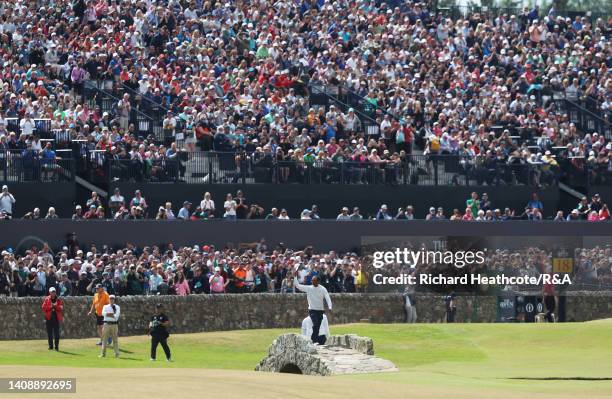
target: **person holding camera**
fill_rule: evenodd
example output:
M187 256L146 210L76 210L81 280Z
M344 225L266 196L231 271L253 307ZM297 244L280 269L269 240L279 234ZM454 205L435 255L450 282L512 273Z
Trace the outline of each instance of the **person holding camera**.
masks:
M163 312L163 304L157 303L155 309L155 314L153 315L149 324L149 333L151 336L151 352L150 361L156 361L156 352L158 344L161 344L168 362L172 362L170 349L167 342L169 335L168 329L170 325L170 320Z
M42 309L44 313L48 340L49 350L54 350L58 351L60 337L59 332L59 325L63 320L63 301L57 295L55 287L51 287L49 290L49 295L45 297L42 305Z
M2 191L0 194L0 211L4 214L6 219L12 219L12 207L16 201L13 195L8 191L8 186L3 184Z
M116 303L115 295L109 295L109 304L103 306L102 311L103 318L102 341L102 351L99 357L106 357L106 350L107 342L112 339L114 354L115 352L115 357L119 357L118 330L118 322L120 315L120 307Z

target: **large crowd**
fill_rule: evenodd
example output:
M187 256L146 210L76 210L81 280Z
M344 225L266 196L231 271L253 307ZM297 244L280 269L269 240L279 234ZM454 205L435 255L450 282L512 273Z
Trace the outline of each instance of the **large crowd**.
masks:
M17 253L10 248L3 249L0 267L0 296L43 296L53 286L60 296L91 296L100 284L110 295L189 295L193 294L294 293L294 276L302 283L309 284L314 275L331 292L341 293L362 292L372 289L371 278L376 272L393 277L404 273L415 275L436 271L451 275L456 272L536 276L554 272L552 259L559 256L547 249L532 247L517 249L499 249L486 251L484 263L462 269L423 260L415 265L389 264L383 269L375 269L367 245L361 254L351 252L341 253L334 251L319 253L311 245L299 250L289 249L282 243L270 247L263 238L256 244L236 248L218 248L209 244L177 247L171 244L139 247L129 243L119 248L91 245L80 245L76 236L71 235L64 246L54 251L46 244ZM609 289L612 283L612 270L610 266L611 250L609 246L597 246L590 248L578 248L561 256L573 259L571 272L575 284L585 288L602 287ZM401 247L411 249L422 248L425 244L411 241L401 243Z
M177 156L179 149L237 151L262 162L277 161L311 162L344 161L385 165L420 147L427 154L453 153L469 157L468 169L484 164L538 164L548 166L555 175L557 163L580 168L591 162L599 179L608 181L612 166L609 137L600 132L579 132L553 100L554 92L573 100L590 99L602 116L609 112L612 96L610 41L612 19L566 18L552 10L526 9L516 15L477 13L453 19L434 12L429 2L374 2L370 0L325 2L159 1L58 0L44 5L19 0L0 4L1 79L0 114L0 148L40 151L35 143L43 130L35 120L48 120L45 131L62 130L61 140L81 140L88 150L99 150L105 157L151 167L164 179L164 161ZM312 86L319 84L329 88L343 86L365 98L372 111L311 107L307 98ZM135 110L148 113L152 104L166 114L161 125L168 142L142 132L131 116ZM118 94L110 110L104 111L88 99L84 85L91 80ZM554 147L565 148L562 162L546 152ZM367 118L374 120L378 129L364 131Z
M198 245L176 248L172 244L139 248L129 243L123 248L115 249L105 246L98 249L94 244L81 250L76 237L72 236L64 247L53 253L46 243L40 248L33 248L21 254L14 254L11 249L2 251L2 264L0 270L0 295L25 296L42 296L53 286L60 296L92 296L98 283L110 294L121 295L172 295L275 292L280 293L294 293L294 276L302 283L309 283L314 274L332 292L354 292L364 289L366 284L361 269L361 260L355 253L316 253L312 247L296 250L286 248L282 243L271 249L263 239L254 247L240 249L216 248L212 245Z

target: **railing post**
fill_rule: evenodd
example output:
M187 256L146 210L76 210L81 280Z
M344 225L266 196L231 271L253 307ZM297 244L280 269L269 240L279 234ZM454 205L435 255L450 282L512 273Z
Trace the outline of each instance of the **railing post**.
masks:
M590 165L587 158L586 160L585 158L585 165L584 169L586 174L585 178L586 194L588 196L590 196L590 185L591 176L590 169Z
M115 160L111 159L106 159L105 162L105 167L108 185L108 186L110 190L110 186L113 180L112 171L112 162Z
M438 177L439 179L438 172L438 155L434 155L433 159L434 169L434 185L437 186L439 185Z
M246 185L246 177L248 165L248 160L245 153L245 156L241 156L241 178L243 186L245 183Z
M4 154L4 160L3 173L5 183L7 180L8 182L8 177L9 159L10 152L7 150L3 150Z
M210 156L210 153L207 153L208 163L209 179L209 183L214 183L214 178L213 169L212 156Z

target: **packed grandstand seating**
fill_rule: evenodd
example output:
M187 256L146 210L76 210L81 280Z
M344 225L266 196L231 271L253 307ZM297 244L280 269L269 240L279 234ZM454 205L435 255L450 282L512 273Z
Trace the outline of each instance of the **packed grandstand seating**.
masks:
M612 17L579 15L572 17L554 9L474 10L449 14L427 2L318 1L245 3L241 1L144 2L136 1L60 1L40 6L22 0L2 3L0 25L2 48L0 120L0 178L9 181L54 181L74 178L75 173L90 180L218 182L445 184L529 185L540 186L587 179L598 184L610 184L612 170L610 117L612 110L612 60L610 45Z

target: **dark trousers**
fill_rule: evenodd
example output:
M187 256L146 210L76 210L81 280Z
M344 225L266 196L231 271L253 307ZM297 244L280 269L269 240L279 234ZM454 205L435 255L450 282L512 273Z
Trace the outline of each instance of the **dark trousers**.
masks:
M310 317L313 324L312 334L311 337L311 341L314 343L321 343L319 336L319 332L323 317L324 312L321 310L309 310L309 317Z
M457 307L450 307L452 308L447 308L446 315L446 322L449 323L453 323L455 322L456 308Z
M152 359L156 359L156 352L158 344L161 344L167 359L171 359L171 354L170 349L167 343L167 337L163 337L155 335L152 336L151 345L151 356L150 356Z
M547 310L545 317L547 322L554 322L554 316L553 316L555 309L555 297L549 295L544 297L544 302L546 306L546 310Z
M46 327L48 339L48 344L50 349L54 348L58 350L60 336L59 333L59 322L56 320L46 320Z

